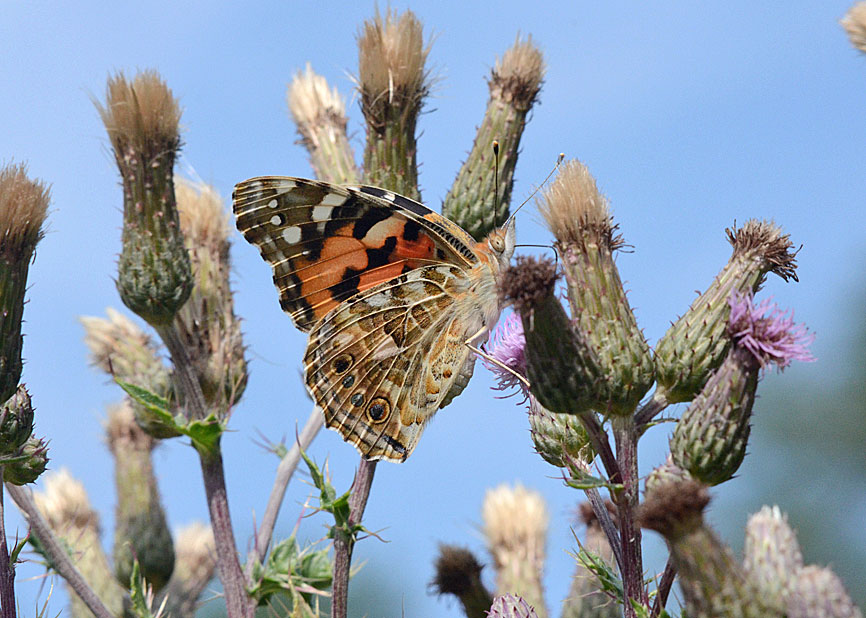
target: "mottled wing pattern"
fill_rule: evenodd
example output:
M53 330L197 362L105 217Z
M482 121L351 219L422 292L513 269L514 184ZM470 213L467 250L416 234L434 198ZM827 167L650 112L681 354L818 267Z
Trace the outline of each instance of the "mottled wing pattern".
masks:
M443 403L454 382L464 376L466 365L471 372L469 350L465 345L465 325L454 311L454 299L467 285L467 271L452 265L439 265L419 268L370 289L332 311L312 329L304 361L308 388L324 412L327 426L337 430L368 458L404 461L413 450L426 423Z
M337 305L358 293L420 267L441 263L469 266L477 261L471 237L458 226L413 200L373 187L345 187L311 180L288 177L257 177L238 183L233 198L238 227L247 240L258 247L263 257L273 267L273 280L279 291L281 307L289 314L298 328L307 331Z

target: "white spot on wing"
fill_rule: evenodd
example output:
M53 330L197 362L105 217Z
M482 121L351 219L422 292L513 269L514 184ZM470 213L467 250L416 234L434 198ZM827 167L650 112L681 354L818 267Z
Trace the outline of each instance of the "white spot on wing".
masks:
M271 224L275 226L280 225L281 221L281 219L278 215L274 215L269 220Z
M383 199L388 200L386 201L394 202L396 199L396 195L392 192L388 192L383 195Z
M280 186L274 187L275 193L278 195L286 193L294 189L297 185L297 183L293 181L284 181Z
M272 199L268 202L267 206L272 209L277 207L278 203L276 199Z
M320 203L323 206L337 206L342 205L346 201L346 197L342 195L335 193L327 193Z
M291 226L283 230L282 234L283 238L287 243L291 244L295 244L299 242L301 238L301 229L296 226Z
M331 205L320 205L314 207L312 211L312 219L318 222L328 220L334 207Z

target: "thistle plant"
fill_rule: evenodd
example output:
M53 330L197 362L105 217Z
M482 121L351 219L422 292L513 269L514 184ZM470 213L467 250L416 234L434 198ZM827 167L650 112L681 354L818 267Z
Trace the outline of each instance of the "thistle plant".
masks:
M625 241L589 168L573 159L562 165L537 204L552 237L556 259L521 257L496 279L498 297L510 310L481 353L500 390L527 407L528 443L571 489L584 492L571 588L560 606L547 603L543 582L549 522L545 502L530 488L503 485L487 492L480 516L494 587L485 584L484 560L465 547L441 545L431 586L439 595L456 595L466 616L502 618L594 618L671 616L668 601L675 579L681 584L684 616L861 617L837 576L828 568L806 564L795 534L779 507L766 507L748 521L744 560L740 561L704 521L710 489L734 478L746 456L758 387L765 372L810 359L811 333L767 299L755 300L769 273L797 282L795 245L776 222L751 220L725 231L733 253L714 280L654 346L646 340L627 296L616 258ZM114 459L117 500L112 551L100 544L100 516L89 504L85 488L64 469L47 477L36 495L21 487L36 481L48 465L46 441L33 435L34 412L30 394L21 383L22 321L27 274L47 209L49 191L14 164L0 171L0 463L6 489L28 519L33 547L68 586L71 616L194 616L202 592L218 572L229 617L251 618L261 606L275 613L310 618L322 615L320 600L329 595L331 617L346 618L354 547L368 530L363 519L377 464L361 457L351 488L341 494L305 452L323 424L322 410L315 408L293 444L273 447L280 457L271 494L243 565L230 516L221 445L249 380L246 352L230 279L230 229L223 201L214 188L175 179L174 168L181 145L179 103L158 73L144 70L130 79L120 72L108 79L105 101L97 103L121 178L122 242L116 281L120 300L141 322L110 308L105 317L82 317L92 364L118 384L120 400L107 413L106 440ZM415 13L388 10L364 23L358 33L357 94L366 128L360 165L349 140L345 98L308 64L294 78L287 93L289 111L317 178L329 182L370 184L418 200L418 120L435 79L427 65L432 45ZM443 212L478 240L507 219L522 134L545 77L545 58L531 38L519 39L497 59L488 79L489 98L471 149L442 205ZM172 535L152 461L154 449L181 436L199 456L210 519ZM295 537L273 538L286 487L303 457L318 495L318 510L332 518L325 547L302 546ZM646 477L642 500L638 461L639 440L658 423L674 421L668 459ZM8 548L4 535L0 549L0 618L14 617L14 563L22 547ZM648 580L642 554L642 529L662 534L670 554L664 571ZM843 22L856 46L865 47L864 8L859 4ZM677 420L668 407L688 402Z

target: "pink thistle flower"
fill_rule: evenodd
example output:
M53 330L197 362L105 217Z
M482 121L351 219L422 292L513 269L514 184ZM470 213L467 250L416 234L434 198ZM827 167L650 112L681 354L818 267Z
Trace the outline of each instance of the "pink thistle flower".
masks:
M519 379L514 373L525 376L526 372L525 339L522 322L518 314L510 313L505 319L500 321L493 331L488 345L485 351L501 365L482 358L484 364L494 375L497 381L496 390L505 391L517 386L525 397L529 395L524 382ZM506 370L502 365L508 367L511 371Z
M813 362L815 359L808 350L808 346L814 341L815 335L809 332L804 324L795 324L793 311L782 311L771 299L766 299L756 306L752 294L739 295L735 292L728 298L731 310L728 326L728 331L735 344L749 351L756 360L759 366L763 368L770 364L775 364L779 370L786 368L794 361Z

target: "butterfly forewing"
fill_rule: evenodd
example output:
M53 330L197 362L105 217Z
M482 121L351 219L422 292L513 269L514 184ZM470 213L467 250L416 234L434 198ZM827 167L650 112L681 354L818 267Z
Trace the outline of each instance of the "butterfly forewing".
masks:
M416 202L373 187L343 187L316 181L287 177L259 177L237 184L233 198L238 227L248 241L257 246L265 260L272 265L274 282L279 291L281 306L292 318L298 328L306 331L340 303L378 284L425 265L445 263L467 266L477 261L470 238L457 226Z

